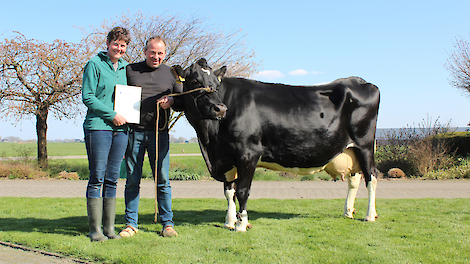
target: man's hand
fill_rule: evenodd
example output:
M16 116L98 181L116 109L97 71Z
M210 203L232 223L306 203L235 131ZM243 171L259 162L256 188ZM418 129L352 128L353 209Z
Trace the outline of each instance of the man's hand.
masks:
M159 103L161 108L163 109L167 109L171 107L173 105L174 101L173 97L164 97L160 99L156 102Z

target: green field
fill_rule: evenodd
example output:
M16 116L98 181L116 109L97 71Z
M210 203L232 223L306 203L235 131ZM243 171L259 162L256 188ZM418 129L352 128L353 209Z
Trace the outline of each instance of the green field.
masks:
M238 233L222 228L225 217L226 200L222 199L173 199L174 219L179 236L172 238L163 238L159 236L161 225L152 223L154 218L154 199L141 199L139 214L139 232L132 238L95 243L89 241L85 198L22 198L0 197L0 240L50 252L99 263L470 263L470 199L377 199L379 217L376 222L365 222L342 217L343 199L280 200L270 199L254 199L249 201L249 218L253 228L245 233ZM117 208L116 229L121 230L124 226L124 199L118 199ZM357 199L358 220L366 215L367 199Z
M0 157L24 157L25 153L28 157L33 157L37 155L37 143L20 143L0 142ZM48 152L48 156L63 156L82 155L86 155L85 143L48 143L47 146ZM199 145L196 143L170 143L170 154L180 154L184 153L188 154L195 153L200 153Z
M36 145L35 143L8 143L2 142L0 145L0 157L20 157L20 160L8 160L0 161L0 177L4 177L14 179L34 179L44 177L57 178L62 171L77 173L80 179L87 180L89 175L88 164L86 157L86 151L84 143L48 143L49 157L58 156L82 156L82 158L66 159L50 159L48 163L48 167L40 172L34 169ZM195 156L172 156L170 159L170 179L185 180L192 180L209 179L211 178L202 156L197 155ZM325 172L320 172L313 175L289 177L283 175L276 172L258 168L255 173L254 180L302 180L331 179ZM199 144L195 143L170 143L170 154L200 154ZM144 179L153 177L149 164L148 158L144 158L143 175ZM18 167L18 164L24 164L24 167ZM125 174L120 176L124 178Z

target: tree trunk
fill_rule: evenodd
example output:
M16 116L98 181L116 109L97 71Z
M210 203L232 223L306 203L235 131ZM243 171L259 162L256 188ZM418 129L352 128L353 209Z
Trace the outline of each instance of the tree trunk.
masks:
M46 138L47 132L47 123L48 109L46 108L42 108L38 109L38 114L36 114L36 121L37 143L37 150L38 164L41 166L47 167L47 136Z

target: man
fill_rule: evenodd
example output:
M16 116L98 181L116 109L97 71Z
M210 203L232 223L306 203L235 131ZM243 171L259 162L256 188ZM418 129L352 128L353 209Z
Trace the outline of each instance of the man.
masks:
M125 200L126 208L125 212L126 228L121 231L119 235L123 237L133 236L138 230L138 213L140 185L144 155L146 149L152 171L155 172L156 145L155 125L156 113L156 103L160 104L160 129L158 139L157 186L158 215L163 227L161 235L165 237L170 237L179 235L174 229L173 214L171 207L172 202L169 178L169 134L167 122L169 115L169 108L172 107L176 110L183 110L183 103L182 99L164 96L176 92L182 92L182 84L178 83L169 66L163 64L166 54L166 44L159 36L148 39L144 49L145 61L131 64L127 67L127 79L128 85L142 87L142 96L140 118L140 124L130 124L129 141L125 157L127 176L125 191Z

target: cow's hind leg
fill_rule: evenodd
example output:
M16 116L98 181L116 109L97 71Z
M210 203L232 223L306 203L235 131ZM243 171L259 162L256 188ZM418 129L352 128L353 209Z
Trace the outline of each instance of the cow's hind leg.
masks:
M232 181L232 183L224 183L224 193L228 203L228 207L226 216L225 221L224 228L227 228L233 230L235 229L235 225L237 220L236 214L235 191L235 185Z
M353 213L355 212L354 206L355 200L362 176L360 173L356 173L356 174L348 176L348 191L347 196L344 207L344 216L349 218L354 219Z
M367 186L368 192L369 201L368 208L367 216L365 217L364 221L375 221L375 220L378 216L376 212L375 202L376 192L377 182L377 178L373 175L371 175L371 180L368 184Z
M375 168L374 155L374 143L373 141L369 144L369 148L361 149L356 153L359 159L366 184L368 191L368 210L367 215L363 221L374 221L377 217L376 209L375 204L376 195L377 179L377 169Z

